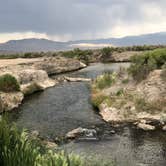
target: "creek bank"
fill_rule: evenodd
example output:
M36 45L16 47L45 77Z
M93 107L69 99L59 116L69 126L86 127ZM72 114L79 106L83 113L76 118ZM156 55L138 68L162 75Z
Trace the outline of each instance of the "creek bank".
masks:
M133 122L139 128L146 130L154 130L156 126L161 126L159 127L164 129L166 122L166 86L165 82L161 77L162 70L155 70L150 73L147 78L139 83L136 83L127 73L124 69L115 74L116 78L115 82L110 86L99 90L96 86L95 81L92 86L92 102L95 102L95 106L97 106L99 110L99 113L106 122L115 123ZM103 77L99 77L99 79L101 78Z
M49 78L49 75L63 73L65 72L78 70L87 66L77 60L70 59L68 58L56 57L54 58L43 58L32 61L27 61L27 63L19 63L18 61L18 64L14 63L14 65L4 66L0 68L0 76L5 74L9 74L15 77L20 85L20 92L14 92L10 93L0 92L0 113L5 111L9 111L17 107L21 104L24 97L24 96L32 94L38 91L42 91L47 88L55 86L59 82L56 80L52 80L54 79Z

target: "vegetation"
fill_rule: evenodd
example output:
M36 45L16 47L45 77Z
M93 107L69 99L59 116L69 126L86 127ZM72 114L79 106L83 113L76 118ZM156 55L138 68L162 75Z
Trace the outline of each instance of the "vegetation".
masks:
M9 124L7 120L5 118L1 118L0 121L0 165L3 166L86 166L113 166L112 162L99 163L101 162L88 160L85 161L78 156L73 154L68 154L64 152L55 152L51 150L47 149L41 145L38 141L33 139L29 136L25 130L18 130L16 126L12 124Z
M159 49L152 51L143 53L142 55L138 56L136 56L132 57L132 64L130 68L129 67L129 72L131 73L133 77L136 81L140 81L146 78L150 71L157 69L161 69L165 63L166 61L166 49Z
M61 52L64 57L72 58L76 58L81 61L87 64L89 63L89 59L93 52L90 50L81 50L78 48L75 49L70 51L67 51Z
M0 91L6 92L19 91L20 90L20 86L17 80L16 79L16 78L9 74L5 74L1 76L0 77Z
M106 73L98 77L97 78L94 83L95 87L99 89L103 89L110 86L114 83L116 78L116 74L115 73L111 74L107 72Z
M101 61L104 62L108 60L108 57L109 59L112 54L114 49L113 47L106 47L101 50L102 58L101 56Z

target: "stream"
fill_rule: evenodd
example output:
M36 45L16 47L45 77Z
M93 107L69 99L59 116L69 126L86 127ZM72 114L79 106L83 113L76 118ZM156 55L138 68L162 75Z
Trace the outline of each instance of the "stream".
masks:
M96 157L103 160L116 160L118 166L166 166L166 133L162 131L154 131L146 132L135 128L134 126L127 124L120 127L113 127L109 124L104 122L91 105L90 98L90 85L86 82L65 82L50 89L48 89L42 92L39 92L27 97L26 98L21 106L13 112L11 114L11 119L20 127L26 128L29 130L36 130L40 132L41 137L51 140L55 140L58 137L63 137L68 132L79 127L98 130L99 136L99 140L88 141L88 140L73 141L67 144L62 145L62 147L69 152L80 154L86 157ZM67 76L76 77L91 78L93 79L105 72L117 71L121 66L128 67L130 63L113 63L108 64L96 63L97 64L92 64L86 68L79 71L66 74ZM115 134L109 132L115 129ZM52 77L56 78L57 76Z

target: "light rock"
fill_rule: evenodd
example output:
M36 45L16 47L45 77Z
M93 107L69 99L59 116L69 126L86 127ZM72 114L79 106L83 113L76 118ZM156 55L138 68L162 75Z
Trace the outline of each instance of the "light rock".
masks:
M21 103L24 97L23 93L19 92L15 92L9 93L0 92L0 113L4 112L5 111L9 111L13 109L18 107Z
M151 130L155 130L155 126L154 126L147 124L143 123L139 123L137 126L137 127L146 131Z
M48 141L43 141L44 145L48 148L50 149L54 149L58 147L58 145L56 143Z
M72 139L77 138L81 136L87 137L91 138L89 137L93 138L91 137L96 137L97 133L96 130L92 129L87 129L79 127L79 128L73 130L67 133L66 136L67 139Z
M90 82L92 80L88 78L78 78L66 77L67 76L63 77L68 81L73 82L79 82L83 81L86 82Z
M162 130L166 131L166 125L164 126L163 126Z
M58 57L51 57L53 58L48 58L42 61L38 62L37 62L33 65L35 69L42 70L46 71L48 74L49 75L62 73L76 70L86 67L86 65L77 60L69 58L60 57L56 58Z
M156 70L152 71L148 76L147 79L143 80L140 84L137 85L137 89L138 93L142 95L148 102L161 101L161 100L166 102L166 83L162 80L161 76L162 70Z

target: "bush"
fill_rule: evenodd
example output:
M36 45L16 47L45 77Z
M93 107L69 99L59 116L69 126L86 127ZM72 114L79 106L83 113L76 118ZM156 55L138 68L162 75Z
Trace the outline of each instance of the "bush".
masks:
M94 83L96 87L96 88L101 89L103 89L110 86L115 82L116 76L115 74L105 73L105 74L98 77L97 78Z
M5 74L1 76L0 77L0 91L6 92L19 91L20 90L20 86L17 80L16 79L16 78L9 74Z
M109 56L111 56L114 49L115 48L110 47L106 47L102 49L101 51L102 55L101 60L102 61L104 62L109 60L107 59L111 57Z
M132 75L135 80L140 81L146 78L148 74L152 71L156 69L161 69L164 64L165 64L166 60L166 49L158 49L156 50L144 53L141 55L140 56L136 55L132 57L131 62L132 60L132 65L130 66L129 71Z
M109 105L110 98L108 98L110 97L102 94L94 94L91 99L92 105L97 108L101 105L99 104L103 104L101 103L105 102Z

